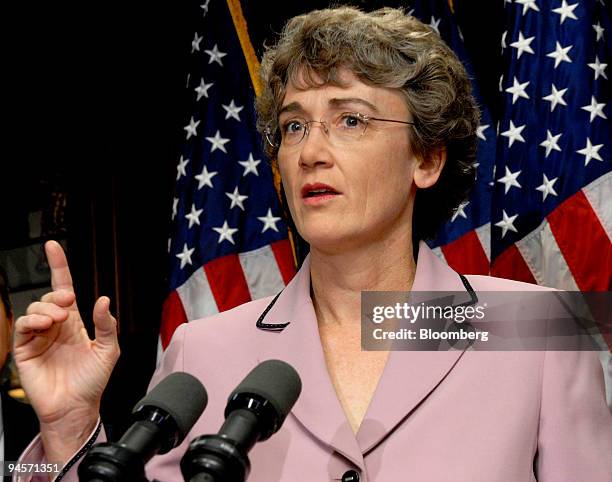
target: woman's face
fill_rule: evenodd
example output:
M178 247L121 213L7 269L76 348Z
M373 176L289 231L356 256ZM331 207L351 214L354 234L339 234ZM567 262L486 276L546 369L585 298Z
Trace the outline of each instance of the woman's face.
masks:
M400 233L404 236L411 233L412 209L416 188L413 179L417 161L411 149L409 125L388 122L370 121L364 135L351 143L333 143L319 123L312 124L308 135L296 146L281 145L278 158L283 184L292 217L300 234L313 248L332 253L379 242ZM360 81L350 71L344 70L341 77L346 83L346 88L327 85L322 87L299 90L293 85L289 84L280 112L279 123L281 127L296 118L329 122L343 112L359 113L372 117L405 121L413 121L402 94L397 90L370 86ZM327 186L335 192L321 192ZM355 122L349 118L349 125Z

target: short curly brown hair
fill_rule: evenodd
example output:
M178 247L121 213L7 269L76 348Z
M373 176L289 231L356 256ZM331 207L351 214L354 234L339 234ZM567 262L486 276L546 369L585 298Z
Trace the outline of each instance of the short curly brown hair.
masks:
M411 136L413 152L425 160L433 150L445 147L447 154L446 163L436 184L429 188L417 190L413 218L413 239L429 239L467 197L475 181L476 135L480 113L472 93L470 80L462 63L434 30L400 9L384 8L366 14L351 6L313 11L290 19L285 26L277 43L265 50L262 60L260 73L263 89L255 104L258 114L257 129L264 136L267 128L274 132L278 129L278 113L283 101L288 81L297 81L298 74L302 73L301 84L307 83L304 88L327 84L342 86L338 71L348 68L363 82L371 85L398 89L403 93L415 123ZM275 163L278 149L267 144L267 154Z

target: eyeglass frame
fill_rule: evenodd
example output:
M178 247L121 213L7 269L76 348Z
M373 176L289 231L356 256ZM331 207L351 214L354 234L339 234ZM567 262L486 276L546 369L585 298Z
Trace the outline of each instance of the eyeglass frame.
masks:
M347 114L351 114L365 122L365 127L360 137L364 136L370 120L396 123L415 126L415 122L373 117L366 114L362 114L358 112L352 112L349 111L339 114L338 118ZM304 120L304 132L302 138L295 144L291 145L291 147L300 145L309 134L310 130L310 125L314 123L318 123L322 125L326 134L329 136L330 128L329 130L328 121L320 120ZM269 126L264 129L265 139L271 147L279 150L282 142L277 145L271 141L272 131Z

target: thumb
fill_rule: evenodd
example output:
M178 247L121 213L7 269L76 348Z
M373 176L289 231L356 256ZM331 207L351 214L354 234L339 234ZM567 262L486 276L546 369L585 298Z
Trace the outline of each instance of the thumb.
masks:
M109 310L110 300L107 296L101 296L96 302L93 309L93 319L95 327L95 334L96 342L103 346L115 346L118 344L117 337L117 321L112 315Z

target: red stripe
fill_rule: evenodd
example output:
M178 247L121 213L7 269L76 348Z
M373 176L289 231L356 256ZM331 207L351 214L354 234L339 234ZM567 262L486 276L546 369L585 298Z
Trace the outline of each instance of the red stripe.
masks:
M580 290L585 291L603 291L610 290L612 286L612 247L609 239L602 225L583 192L581 190L561 204L551 213L546 217L558 245Z
M218 308L220 312L228 310L251 300L250 293L238 255L233 254L218 258L206 264L204 268L210 287Z
M177 291L172 291L163 303L162 312L162 319L160 329L160 336L163 349L165 350L169 343L176 328L183 323L187 322L185 311Z
M536 284L536 281L533 275L521 254L516 245L512 245L495 259L491 267L491 275L504 278Z
M294 258L289 240L285 239L280 241L275 242L270 245L275 257L277 264L285 285L289 283L295 274L296 270L295 269Z
M474 274L489 275L489 262L476 231L472 230L456 240L446 245L441 248L447 262L454 270L462 274Z

